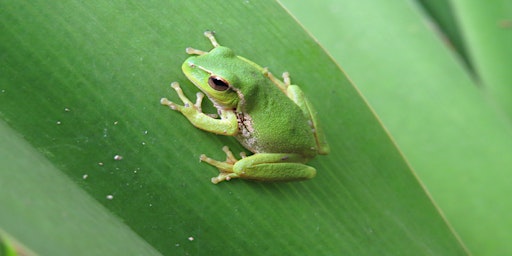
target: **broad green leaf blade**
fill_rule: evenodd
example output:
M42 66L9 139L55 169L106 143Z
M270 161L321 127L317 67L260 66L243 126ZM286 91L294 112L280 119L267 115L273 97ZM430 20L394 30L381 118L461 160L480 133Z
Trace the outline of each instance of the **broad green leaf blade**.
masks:
M272 1L252 2L193 1L117 2L92 1L36 2L4 1L0 6L0 29L5 40L0 40L1 60L0 117L19 133L57 169L67 176L162 254L221 255L247 254L252 255L340 255L395 255L399 254L466 255L465 251L421 187L374 114L339 69L325 53L279 5ZM224 157L221 147L226 144L235 151L244 150L234 139L206 133L195 129L179 114L159 105L159 99L164 96L177 100L168 86L171 81L180 81L190 98L196 90L181 74L180 67L186 56L184 49L189 46L205 50L211 47L201 33L207 29L215 30L220 43L236 50L239 54L269 68L274 74L290 71L293 81L301 86L317 109L332 150L331 155L317 158L309 163L319 170L318 177L310 181L290 183L260 183L236 180L216 185L210 184L210 177L216 175L217 170L198 161L201 152L219 160ZM14 210L4 213L11 218L17 218ZM57 242L69 243L68 237ZM41 181L51 187L52 181Z
M512 209L509 198L512 191L509 180L512 163L512 146L512 129L473 81L472 77L453 54L450 49L430 26L416 6L407 1L379 3L372 1L318 1L299 4L292 1L283 1L290 10L334 57L338 61L371 104L402 150L405 156L465 244L477 255L507 255L512 253L510 244L512 224L509 214ZM311 17L310 12L324 15Z
M87 194L76 184L70 181L61 170L56 169L52 164L17 134L6 126L4 122L0 120L0 135L2 139L0 146L0 193L0 237L5 238L1 233L2 228L27 248L22 248L24 252L35 251L39 255L71 255L100 255L160 255L120 220Z

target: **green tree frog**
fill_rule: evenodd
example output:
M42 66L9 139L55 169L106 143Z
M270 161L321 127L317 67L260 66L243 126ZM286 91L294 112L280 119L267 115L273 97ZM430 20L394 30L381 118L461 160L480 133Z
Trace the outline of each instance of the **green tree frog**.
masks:
M329 147L324 136L319 127L317 118L311 104L297 85L292 85L288 73L284 72L282 81L273 76L268 70L243 57L237 55L229 48L219 45L211 30L204 33L213 45L213 49L207 52L187 47L186 52L192 55L182 64L182 69L187 78L203 92L198 92L195 104L185 96L177 81L170 84L184 104L180 105L163 98L159 101L173 110L181 112L196 128L222 135L233 136L247 149L254 153L250 157L241 152L241 159L237 160L229 149L225 146L223 150L227 156L225 161L217 161L204 155L200 155L200 160L218 168L221 174L211 179L214 184L235 178L265 181L285 181L311 179L316 175L316 169L304 164L318 154L329 154ZM218 117L202 113L201 103L205 93L218 111Z

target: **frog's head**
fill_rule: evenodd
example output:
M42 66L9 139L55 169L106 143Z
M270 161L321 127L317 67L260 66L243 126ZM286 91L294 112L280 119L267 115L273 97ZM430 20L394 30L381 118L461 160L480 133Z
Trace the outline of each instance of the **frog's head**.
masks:
M207 52L203 52L195 50L189 51L199 55L190 57L182 64L182 69L187 78L191 81L204 93L205 93L216 106L228 109L236 108L241 102L242 106L247 94L251 94L254 88L248 81L254 81L254 76L258 75L253 66L244 59L236 55L231 49L222 46L218 46Z

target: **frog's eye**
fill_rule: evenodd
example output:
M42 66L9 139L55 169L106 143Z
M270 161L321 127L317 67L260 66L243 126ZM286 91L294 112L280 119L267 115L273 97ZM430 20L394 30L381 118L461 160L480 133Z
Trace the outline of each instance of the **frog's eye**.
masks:
M212 89L219 91L226 91L230 87L228 82L223 79L223 78L216 76L210 76L208 79L208 83Z

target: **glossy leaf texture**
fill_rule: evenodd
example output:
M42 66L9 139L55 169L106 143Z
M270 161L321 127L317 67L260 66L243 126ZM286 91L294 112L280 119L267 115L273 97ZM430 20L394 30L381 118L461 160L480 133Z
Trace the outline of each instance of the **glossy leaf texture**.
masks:
M71 1L1 1L0 6L0 117L2 121L1 136L9 140L0 147L8 157L0 160L1 229L40 255L90 255L94 252L111 252L124 246L127 254L200 255L419 255L467 255L466 251L427 194L387 132L361 95L334 61L278 3L267 1ZM214 30L220 43L277 74L289 70L293 82L299 85L315 106L331 147L331 155L318 157L309 163L320 172L314 180L288 183L261 183L239 180L212 185L210 179L218 170L198 161L202 153L217 159L225 157L220 147L227 145L236 152L244 150L234 139L207 133L192 127L184 117L158 104L161 97L178 100L168 85L174 81L180 82L186 94L192 98L197 90L181 73L180 66L187 56L185 47L208 50L211 46L202 34L206 30ZM215 111L208 104L204 111Z

